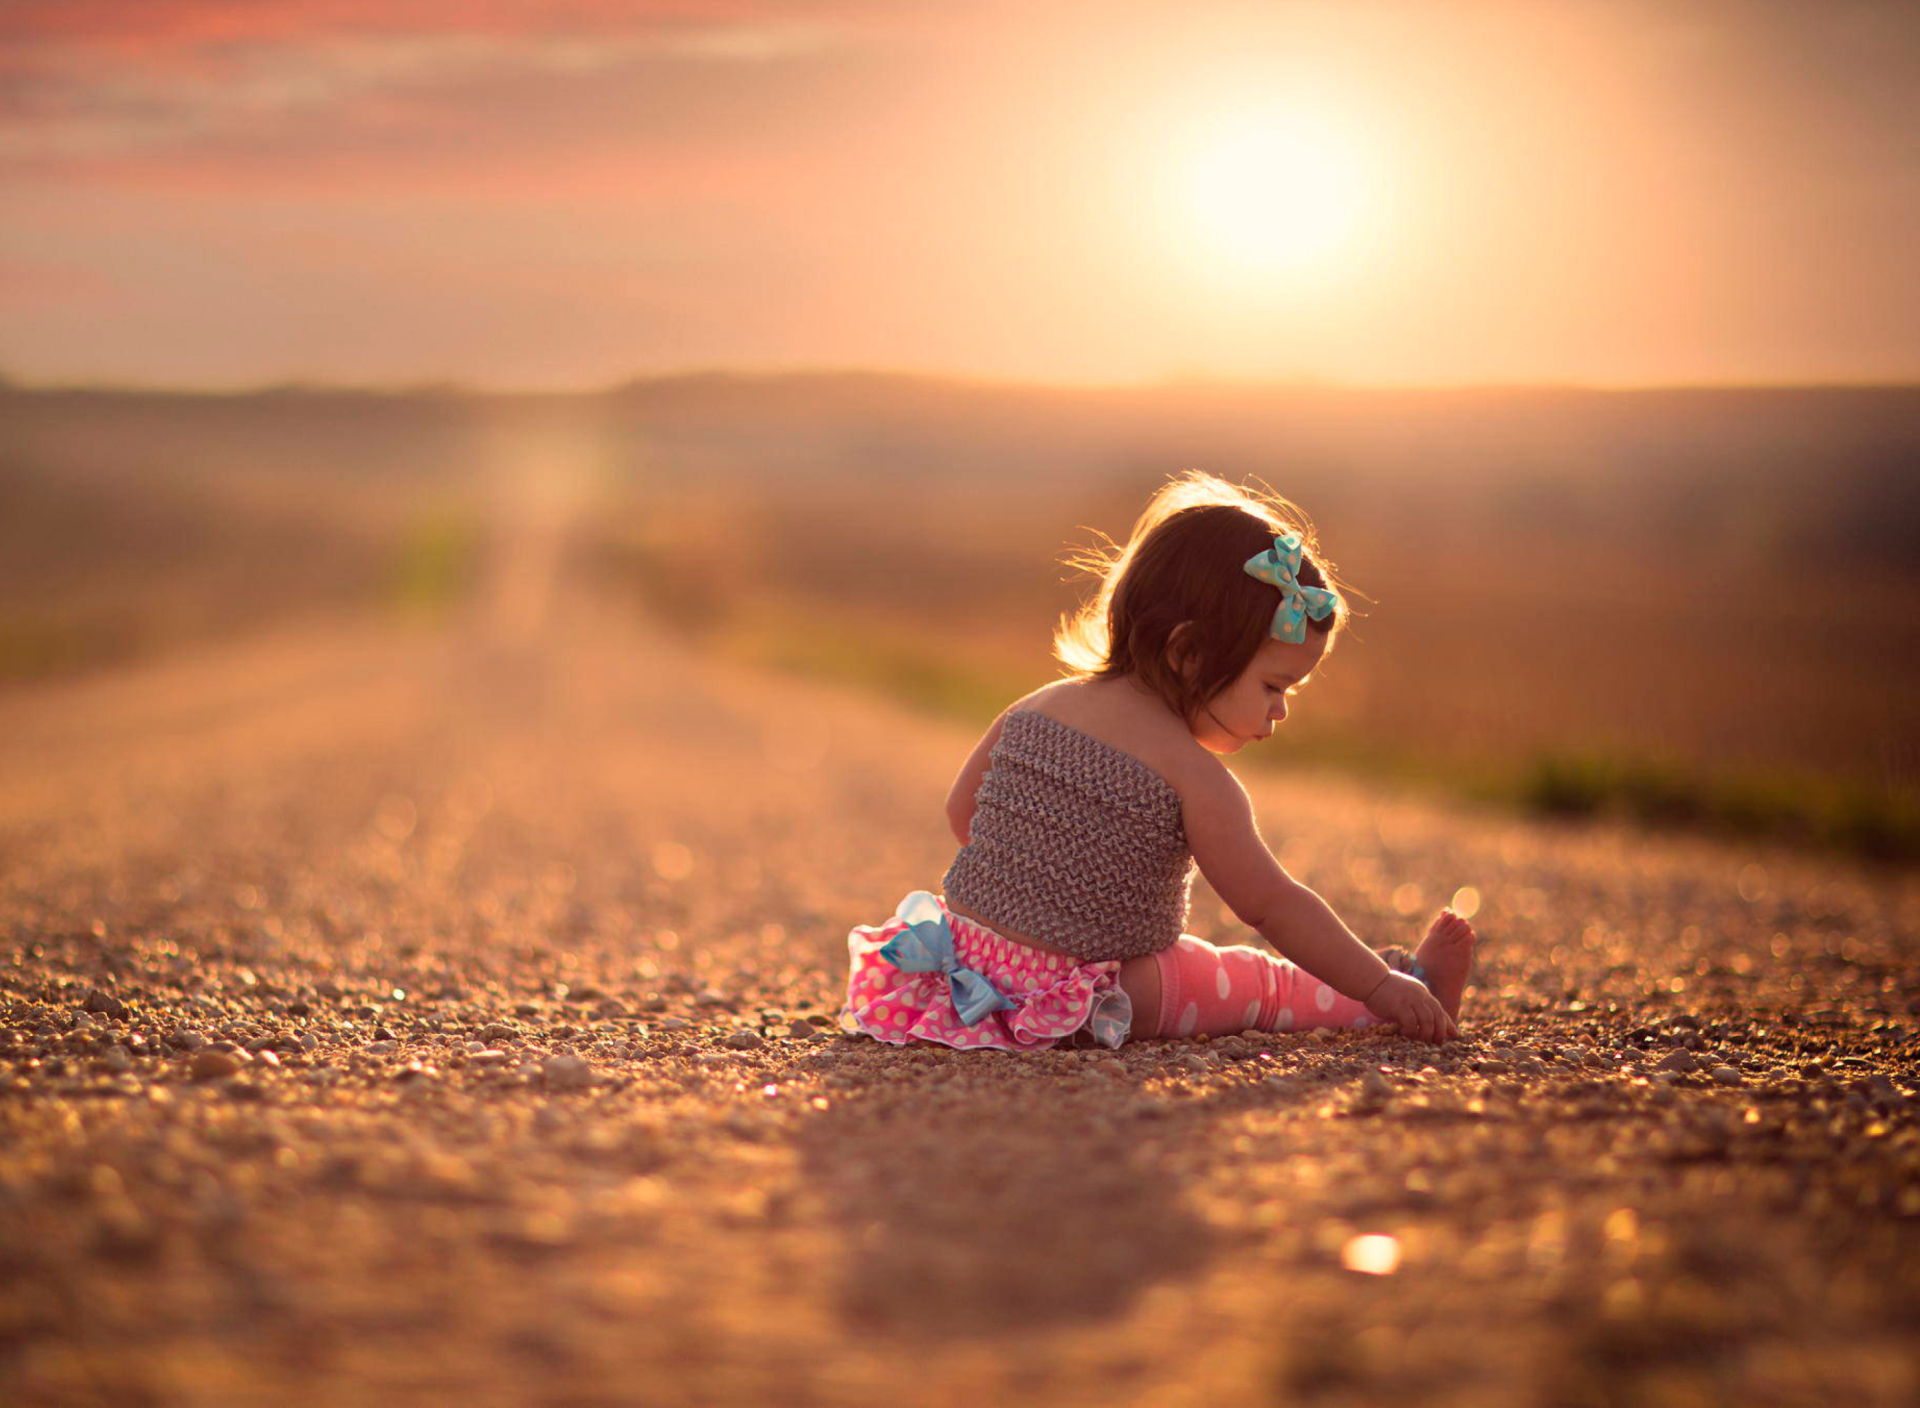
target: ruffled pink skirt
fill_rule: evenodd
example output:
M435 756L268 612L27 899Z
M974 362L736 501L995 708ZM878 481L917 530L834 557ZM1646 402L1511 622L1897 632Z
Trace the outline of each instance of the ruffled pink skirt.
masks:
M962 1049L1040 1050L1060 1044L1117 1048L1126 1041L1132 1018L1131 1000L1117 982L1121 960L1086 961L1010 941L987 927L948 910L943 897L934 896L949 925L957 962L983 975L1013 1005L986 1013L971 1025L960 1020L950 979L944 972L909 972L897 967L878 950L910 925L899 914L880 926L855 926L848 935L850 965L846 1003L839 1015L841 1028L902 1046L919 1038Z

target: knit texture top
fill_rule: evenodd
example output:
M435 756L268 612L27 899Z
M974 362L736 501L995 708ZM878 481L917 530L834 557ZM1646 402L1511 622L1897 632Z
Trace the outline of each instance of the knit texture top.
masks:
M1143 956L1173 945L1185 928L1195 865L1185 835L1180 795L1167 780L1137 757L1032 708L1008 713L978 792L969 838L942 879L945 895L992 924L1054 945L1090 962Z

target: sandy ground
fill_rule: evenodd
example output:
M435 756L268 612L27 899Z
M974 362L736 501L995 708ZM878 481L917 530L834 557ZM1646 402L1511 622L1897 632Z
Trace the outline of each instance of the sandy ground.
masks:
M1908 1404L1920 1393L1919 883L1914 875L1688 839L1555 827L1395 800L1341 783L1251 775L1264 830L1289 865L1377 944L1407 941L1463 885L1480 891L1481 962L1454 1044L1434 1049L1376 1030L1026 1054L891 1048L835 1029L848 926L883 921L906 890L936 887L952 851L941 804L972 735L833 688L698 658L619 604L568 587L536 550L496 600L441 628L402 630L353 620L0 696L0 1400L10 1404L1193 1404ZM1198 886L1193 931L1245 942Z

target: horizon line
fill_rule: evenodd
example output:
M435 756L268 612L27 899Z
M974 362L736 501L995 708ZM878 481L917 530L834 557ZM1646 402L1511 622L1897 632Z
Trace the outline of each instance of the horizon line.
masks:
M1135 392L1217 389L1380 393L1393 392L1546 391L1607 393L1653 391L1888 390L1920 387L1920 373L1875 379L1602 381L1554 379L1486 379L1475 381L1384 381L1344 380L1299 374L1267 376L1174 372L1148 378L1105 381L1061 380L913 368L826 364L770 367L724 364L633 374L602 383L571 386L517 386L453 377L370 382L313 378L292 378L242 383L166 382L125 379L22 380L0 369L0 392L71 393L233 397L289 394L486 397L590 397L612 395L644 386L696 380L758 382L822 379L862 379L940 383L961 387L1079 392Z

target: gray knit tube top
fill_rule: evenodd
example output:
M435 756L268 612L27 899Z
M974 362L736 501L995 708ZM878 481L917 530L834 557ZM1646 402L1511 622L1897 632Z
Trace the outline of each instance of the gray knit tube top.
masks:
M1137 757L1032 708L1008 713L978 792L969 838L942 879L945 896L997 927L1045 941L1090 962L1150 955L1176 942L1187 922L1194 865L1185 834L1180 795L1167 780Z

